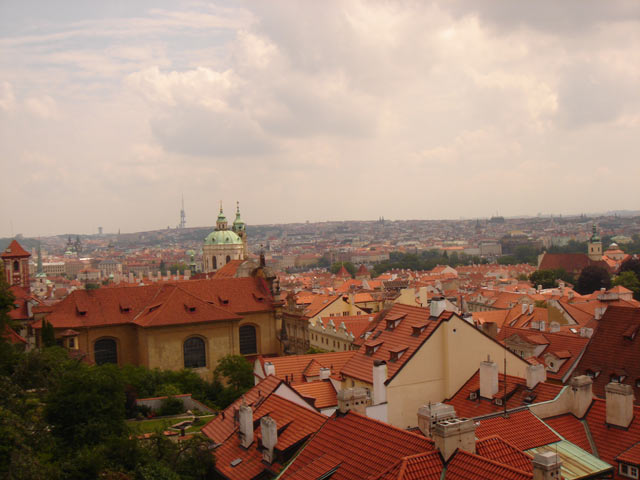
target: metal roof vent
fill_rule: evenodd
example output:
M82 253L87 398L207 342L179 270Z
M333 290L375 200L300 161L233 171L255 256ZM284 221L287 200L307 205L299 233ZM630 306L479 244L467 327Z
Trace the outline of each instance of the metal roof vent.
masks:
M243 460L242 458L237 458L230 462L230 466L233 467L235 467L240 464Z

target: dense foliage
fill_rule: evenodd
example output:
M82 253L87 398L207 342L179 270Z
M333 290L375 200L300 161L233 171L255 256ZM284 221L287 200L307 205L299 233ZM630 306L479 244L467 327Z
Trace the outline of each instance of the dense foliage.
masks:
M576 282L572 275L567 272L563 269L556 269L554 270L539 270L534 272L529 276L529 280L533 286L541 285L544 289L557 287L559 279L572 284Z
M575 290L582 295L593 293L593 292L602 288L609 289L611 286L611 277L608 271L604 267L597 265L591 265L593 266L588 266L583 269L576 283Z
M418 253L410 253L392 252L388 261L381 262L374 266L374 273L376 276L393 269L423 270L430 270L439 265L448 265L452 267L460 265L483 264L489 263L486 259L455 252L450 254L444 253L440 253L436 250L429 250Z

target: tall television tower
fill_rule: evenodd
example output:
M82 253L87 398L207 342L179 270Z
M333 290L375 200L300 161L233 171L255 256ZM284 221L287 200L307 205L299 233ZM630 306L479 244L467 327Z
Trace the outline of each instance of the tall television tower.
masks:
M186 228L186 216L184 206L184 197L182 194L182 207L180 213L180 219L179 228L182 229Z

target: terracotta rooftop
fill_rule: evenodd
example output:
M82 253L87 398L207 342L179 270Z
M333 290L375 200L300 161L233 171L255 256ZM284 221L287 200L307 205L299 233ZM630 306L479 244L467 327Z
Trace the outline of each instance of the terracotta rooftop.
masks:
M458 450L447 466L446 475L446 480L476 480L481 479L504 480L530 480L534 477L531 473L519 470L476 454L470 453L463 450Z
M561 439L552 430L527 409L516 412L510 412L506 418L502 415L498 415L478 420L479 424L476 429L476 437L481 438L496 435L512 445L522 451L559 441Z
M423 437L350 411L344 415L334 415L327 420L317 433L298 454L282 475L282 479L295 479L310 478L299 474L317 459L324 456L326 463L330 465L339 465L331 479L336 480L359 480L379 476L404 457L434 450L433 442Z
M319 381L321 380L305 383L301 383L291 386L295 390L303 397L310 400L311 404L318 409L333 407L337 406L337 398L336 391L333 385L330 381Z
M479 371L477 371L460 389L447 403L454 406L457 414L462 417L472 418L504 411L504 405L498 405L491 399L481 398L479 394L480 384ZM507 410L512 409L534 403L538 403L554 399L562 391L563 386L546 382L540 382L531 390L527 389L526 379L507 375L506 382ZM498 374L499 385L498 392L493 398L502 400L505 395L505 374ZM470 399L471 394L475 394L475 399Z
M619 375L623 369L626 373L621 383L632 385L634 391L636 403L640 401L640 390L638 382L640 378L640 338L637 333L640 322L640 308L609 306L599 323L598 327L592 337L575 371L576 375L587 374L593 377L593 393L600 397L604 397L604 386L611 381L611 375Z
M356 351L345 351L343 352L335 352L301 355L295 355L276 357L259 357L258 361L260 362L263 372L265 362L271 362L275 368L275 375L282 380L287 380L290 384L295 385L308 382L316 379L319 374L320 367L331 368L331 375L338 375L345 364L355 355Z
M32 255L28 252L14 239L4 251L0 254L0 258L6 259L13 258L22 258L31 256Z
M387 362L387 374L389 379L393 377L413 354L430 336L443 320L449 320L453 314L452 312L445 312L436 319L431 317L428 309L400 304L394 304L387 314L377 325L367 340L354 356L342 369L342 374L372 384L372 369L374 360L382 360ZM406 352L398 359L391 362L392 350L407 346ZM386 322L387 317L395 318L399 320L393 322L393 328Z

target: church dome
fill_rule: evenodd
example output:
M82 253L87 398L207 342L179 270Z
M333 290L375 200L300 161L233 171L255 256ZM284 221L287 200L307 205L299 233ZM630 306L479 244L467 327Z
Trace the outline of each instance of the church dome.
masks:
M241 238L234 232L230 230L216 230L208 235L205 240L205 245L242 245L243 243Z

